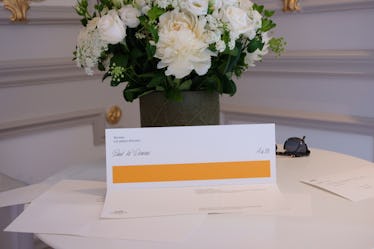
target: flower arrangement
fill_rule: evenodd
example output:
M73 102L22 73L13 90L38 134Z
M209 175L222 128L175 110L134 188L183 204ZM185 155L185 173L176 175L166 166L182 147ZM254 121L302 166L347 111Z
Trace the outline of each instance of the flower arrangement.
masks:
M284 50L285 43L283 38L272 38L270 32L276 25L270 18L275 13L247 0L105 0L97 1L94 7L90 8L87 0L80 0L75 7L76 12L82 17L81 22L84 26L79 34L74 57L78 66L84 68L87 74L92 75L96 68L104 72L103 80L110 77L111 86L117 86L122 83L126 83L123 93L125 99L130 102L139 97L154 91L164 91L168 98L176 100L181 99L181 91L187 90L214 91L224 94L235 95L236 87L233 77L238 77L250 67L254 66L270 50L278 54Z

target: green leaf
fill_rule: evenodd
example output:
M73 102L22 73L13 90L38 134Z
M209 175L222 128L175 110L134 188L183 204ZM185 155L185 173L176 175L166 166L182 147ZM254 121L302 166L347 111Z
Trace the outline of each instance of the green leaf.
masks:
M85 16L86 11L87 13L88 5L88 1L86 0L80 0L82 1L77 1L77 3L75 7L74 8L77 14L83 16Z
M139 49L137 48L133 48L130 52L129 58L130 56L131 60L131 63L134 64L138 62L139 58L143 56L143 52Z
M85 27L87 26L88 22L89 21L85 18L84 18L80 20L81 24Z
M129 87L129 84L123 91L123 95L126 101L132 102L133 100L137 98L143 93L144 93L145 89L140 87L134 88Z
M226 53L232 56L237 56L240 52L240 51L236 45L232 50L225 51Z
M251 40L247 47L247 52L252 53L256 51L257 49L262 50L262 49L264 45L264 43L263 43L261 38L258 36L257 36L252 40Z
M228 94L231 96L233 96L236 92L236 85L234 81L232 80L228 80L224 82L223 87L223 93Z
M155 75L152 75L153 77L147 85L148 88L153 88L158 86L162 84L163 81L165 81L165 77L164 76L159 74L160 75L153 76Z
M276 25L272 20L268 19L263 19L262 24L261 31L266 32L274 28Z
M230 33L228 29L224 29L224 31L222 35L222 40L227 44L229 43L230 39Z
M141 16L140 15L139 20L142 26L144 26L145 30L152 36L153 40L157 43L157 42L159 38L158 34L158 30L156 24L154 24L152 20L150 20L145 16Z
M177 89L180 83L180 79L174 78L176 77L167 76L166 79L166 81L168 88L173 89L171 88Z
M162 86L158 85L157 87L156 85L156 91L165 91L165 88Z
M183 98L182 94L180 90L175 88L169 88L171 89L166 89L165 91L165 95L167 99L179 102L183 100Z
M101 0L97 2L99 3L95 5L95 9L99 12L101 13L104 9L104 8L111 9L113 8L113 4L111 0Z
M147 13L147 14L151 22L155 21L158 18L163 14L165 13L165 10L160 8L156 6L152 7Z
M126 67L128 63L128 57L120 53L121 54L117 54L112 57L110 63L111 66L115 64L117 66L119 66Z
M146 46L146 51L148 60L149 59L153 59L154 56L156 52L156 46L150 45L152 44L147 43Z
M262 13L264 10L264 6L262 5L258 5L254 3L253 5L253 9L259 11L257 12Z
M212 91L216 91L220 93L222 93L223 89L223 86L221 78L223 77L220 77L216 76L221 74L217 73L217 75L212 75L208 78L207 78L205 83L206 85L208 90Z
M152 25L149 25L148 30L151 34L156 44L158 42L159 38L158 31L156 27Z
M265 17L268 17L269 18L274 15L275 11L265 10L264 13Z
M116 87L122 82L115 80L111 80L110 84L111 84L112 87Z
M138 98L146 95L151 93L155 91L156 90L147 90L149 91L145 91L139 95L138 94Z
M191 89L192 81L192 80L188 80L184 81L181 85L180 83L179 90L189 90Z
M102 62L99 62L98 65L98 69L101 71L105 71L105 67Z

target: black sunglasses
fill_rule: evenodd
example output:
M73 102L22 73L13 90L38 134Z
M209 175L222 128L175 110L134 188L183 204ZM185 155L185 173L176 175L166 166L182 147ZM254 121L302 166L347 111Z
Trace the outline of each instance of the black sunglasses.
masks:
M310 150L309 150L307 145L305 142L305 136L302 137L304 138L293 137L289 138L284 142L284 146L283 147L284 151L282 152L276 152L277 155L283 155L287 156L296 157L309 156L310 154Z

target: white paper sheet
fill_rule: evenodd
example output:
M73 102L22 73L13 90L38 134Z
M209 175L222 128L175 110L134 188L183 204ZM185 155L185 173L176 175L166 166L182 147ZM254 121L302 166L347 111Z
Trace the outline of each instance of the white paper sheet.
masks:
M49 177L42 182L1 192L0 193L0 208L2 207L29 203L47 190L52 186L60 181L65 179L86 180L101 181L105 181L105 159L100 159L93 162L75 165Z
M27 186L14 189L2 192L0 192L0 208L3 207L29 203L41 194L50 187L50 185L46 183L37 183L39 184L34 184Z
M32 202L21 215L14 220L6 229L6 231L33 233L58 234L105 238L126 239L158 241L175 242L184 240L191 232L199 227L205 218L205 215L188 215L160 217L129 219L99 219L104 199L105 191L105 183L93 181L65 180L55 185Z
M354 201L358 201L371 198L374 198L374 164L370 163L369 165L360 167L359 168L331 175L323 176L318 177L310 179L302 179L301 182L324 189L328 191L332 192L345 198Z
M173 127L130 129L106 129L107 193L102 218L121 218L216 212L231 212L256 209L260 213L267 209L273 209L279 204L277 200L282 198L276 186L275 129L274 124L254 124L248 125Z

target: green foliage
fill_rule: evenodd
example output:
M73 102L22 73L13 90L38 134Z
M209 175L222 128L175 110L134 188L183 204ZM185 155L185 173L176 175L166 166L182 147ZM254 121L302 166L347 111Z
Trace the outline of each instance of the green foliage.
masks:
M75 10L78 15L84 17L80 20L82 24L84 26L88 25L87 24L89 19L90 20L92 18L91 15L88 10L88 1L86 0L80 0L82 1L78 1L76 6L75 9Z
M156 6L152 8L147 12L147 16L149 17L149 21L150 23L154 23L164 12L165 14L165 10L160 8Z

